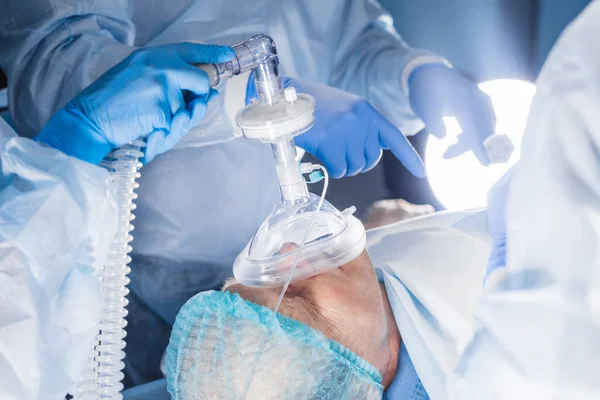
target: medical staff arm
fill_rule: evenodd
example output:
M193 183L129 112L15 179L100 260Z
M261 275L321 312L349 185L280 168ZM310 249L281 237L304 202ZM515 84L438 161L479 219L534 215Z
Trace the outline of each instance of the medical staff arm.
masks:
M476 315L476 332L457 369L453 399L538 399L565 398L594 399L600 396L597 365L600 358L600 189L600 120L598 111L600 104L600 56L593 38L599 35L600 2L593 2L573 24L565 31L549 57L540 75L523 142L520 162L514 171L507 203L507 277L483 298Z
M133 50L135 28L128 15L129 0L105 1L83 0L78 1L62 0L39 1L1 0L0 8L0 66L8 78L11 114L21 136L34 137L55 112L106 71L129 55Z
M375 1L346 1L345 11L335 15L340 32L332 38L340 38L331 47L335 50L335 62L332 69L331 84L364 97L406 135L413 135L426 126L427 131L440 138L446 135L444 116L454 116L463 131L457 138L457 142L451 145L444 154L444 158L455 158L470 150L483 165L489 165L489 160L484 142L495 131L496 117L490 98L472 81L453 68L448 61L428 51L412 48L405 43L394 29L391 18Z
M428 51L410 47L394 29L392 19L379 4L373 1L343 1L343 9L338 11L333 15L331 24L339 28L327 39L332 42L328 47L335 49L333 62L328 84L364 97L406 135L413 135L423 129L424 124L413 112L408 99L408 81L411 73L419 66L432 63L449 64L445 59Z
M184 42L137 50L123 61L105 73L72 100L62 109L57 111L35 139L82 160L97 164L112 150L141 137L146 139L145 153L142 162L148 163L156 156L170 149L199 122L206 112L209 103L218 93L210 87L208 75L202 70L193 66L194 63L220 63L230 61L235 53L230 47Z

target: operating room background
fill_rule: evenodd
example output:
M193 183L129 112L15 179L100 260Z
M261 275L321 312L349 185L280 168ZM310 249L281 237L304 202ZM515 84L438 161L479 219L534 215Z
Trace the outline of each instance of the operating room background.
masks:
M583 10L590 0L380 0L381 4L391 13L396 29L410 45L429 49L447 58L457 68L477 82L482 82L494 79L514 79L534 81L547 55L564 27ZM357 207L360 216L373 201L386 198L401 198L417 204L431 204L437 209L443 209L426 180L420 180L411 176L390 152L385 152L382 160L377 167L370 172L353 177L332 181L326 198L340 209L353 205ZM410 139L423 158L427 137L426 132L422 132ZM319 194L321 189L312 187L312 191Z
M454 66L478 82L504 78L517 79L533 81L560 32L591 0L380 0L381 4L392 14L396 28L411 46L427 48L447 57ZM442 209L427 181L413 178L389 152L385 152L381 162L370 172L353 177L332 181L327 196L328 200L340 209L353 205L357 207L360 216L373 201L386 198L403 198L417 204L431 204L438 209ZM423 157L427 137L426 131L412 137L411 141ZM0 70L0 90L6 86L6 80ZM319 186L310 188L314 193L321 193ZM0 98L0 114L7 111L2 109L4 102Z

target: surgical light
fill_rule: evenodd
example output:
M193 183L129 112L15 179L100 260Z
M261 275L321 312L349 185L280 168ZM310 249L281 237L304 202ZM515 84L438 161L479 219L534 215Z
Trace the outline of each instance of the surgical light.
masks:
M462 131L457 121L453 116L444 118L447 132L446 136L442 139L430 136L426 148L425 159L429 182L435 195L442 205L449 210L462 210L486 206L486 194L496 181L519 159L521 141L525 128L528 114L535 91L535 85L525 81L503 79L488 81L479 85L480 89L490 96L497 118L496 133L508 135L515 148L508 162L485 167L480 164L472 152L468 152L453 159L444 159L443 154L449 146L456 142L457 135Z

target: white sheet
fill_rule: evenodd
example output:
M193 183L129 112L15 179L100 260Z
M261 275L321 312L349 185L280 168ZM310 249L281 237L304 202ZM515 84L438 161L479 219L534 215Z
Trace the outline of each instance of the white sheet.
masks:
M487 218L485 209L461 212L443 212L401 222L367 232L367 247L380 277L385 283L388 296L404 342L420 379L432 400L446 399L447 378L453 370L464 348L473 334L473 315L482 292L482 282L490 249L490 240L487 227Z

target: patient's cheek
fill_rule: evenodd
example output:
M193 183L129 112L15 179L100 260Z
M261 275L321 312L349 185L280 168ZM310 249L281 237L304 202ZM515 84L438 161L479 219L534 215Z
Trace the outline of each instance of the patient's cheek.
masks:
M342 284L335 284L328 287L321 291L319 304L326 309L330 309L334 307L340 312L345 311L343 310L356 302L355 296L352 293L350 289Z

